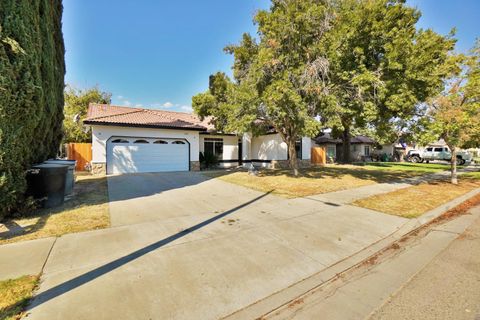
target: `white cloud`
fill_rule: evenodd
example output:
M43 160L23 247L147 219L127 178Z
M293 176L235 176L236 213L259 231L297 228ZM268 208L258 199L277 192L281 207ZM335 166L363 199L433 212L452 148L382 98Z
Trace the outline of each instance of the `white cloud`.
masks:
M143 104L139 103L135 105L136 108L140 108L143 107Z
M174 104L170 102L166 101L168 102L165 102L162 106L166 108L170 108L170 107L174 106Z
M131 106L132 104L130 101L126 100L122 101L122 103L126 106Z
M185 106L181 106L180 109L185 112L191 112L189 113L193 112L193 110L191 106L183 105Z
M119 95L118 94L117 99L122 100L125 98L121 95Z

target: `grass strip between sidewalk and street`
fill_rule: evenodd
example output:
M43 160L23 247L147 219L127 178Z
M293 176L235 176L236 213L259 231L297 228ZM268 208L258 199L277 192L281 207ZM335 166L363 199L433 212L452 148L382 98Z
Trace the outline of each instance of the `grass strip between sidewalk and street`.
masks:
M58 207L49 209L40 209L36 210L24 217L8 219L1 222L3 226L0 223L0 245L15 242L35 239L91 230L105 228L109 226L110 222L109 211L107 178L94 176L87 174L79 174L76 178L76 182L73 196L62 205Z
M458 185L454 185L446 180L423 183L383 194L373 196L355 201L352 204L357 206L407 218L414 218L419 216L477 188L480 188L480 173L466 174L460 177Z
M16 320L21 318L23 311L28 304L38 283L38 276L30 276L26 275L15 279L11 279L3 281L0 281L0 320Z

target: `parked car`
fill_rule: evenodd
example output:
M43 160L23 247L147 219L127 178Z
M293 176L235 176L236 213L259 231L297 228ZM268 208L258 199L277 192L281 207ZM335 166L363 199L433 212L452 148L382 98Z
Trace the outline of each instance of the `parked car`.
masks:
M428 146L425 150L421 151L417 150L410 150L407 156L408 161L416 163L421 163L425 161L427 163L434 160L446 161L450 162L452 157L450 149L446 146ZM471 162L472 158L469 152L465 151L458 151L456 156L458 165L463 165L467 162Z

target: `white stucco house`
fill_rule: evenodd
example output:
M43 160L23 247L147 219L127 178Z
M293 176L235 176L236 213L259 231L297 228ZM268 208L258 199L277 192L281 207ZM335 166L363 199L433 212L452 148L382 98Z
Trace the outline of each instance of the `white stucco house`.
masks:
M257 166L270 167L284 166L288 160L287 146L278 133L273 132L269 134L258 136L253 136L247 133L242 135L217 133L207 118L201 121L197 116L187 113L150 109L125 107L102 104L90 104L86 118L83 123L91 128L92 136L92 171L96 173L117 174L127 173L200 170L199 152L209 152L215 154L218 158L222 167L238 166L252 163ZM305 164L310 162L311 138L305 137L297 141L297 149L300 162Z

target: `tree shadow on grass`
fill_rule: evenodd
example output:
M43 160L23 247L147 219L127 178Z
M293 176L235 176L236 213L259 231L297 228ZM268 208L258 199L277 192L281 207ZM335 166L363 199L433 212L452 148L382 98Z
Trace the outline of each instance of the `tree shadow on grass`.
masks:
M376 170L371 168L366 169L359 165L358 167L354 166L349 167L335 166L322 166L300 169L297 177L294 176L291 170L287 169L260 169L257 176L260 178L265 177L277 177L284 176L292 178L299 178L319 179L323 178L336 179L340 180L348 176L358 179L373 181L377 183L395 182L399 182L405 179L416 177L436 172L434 172L411 170L384 170L380 169ZM214 173L207 173L206 175L210 177L218 177L228 175L237 172L245 172L245 170L231 170L229 171L218 171ZM384 167L399 167L396 165L387 165ZM380 167L384 165L376 165Z

